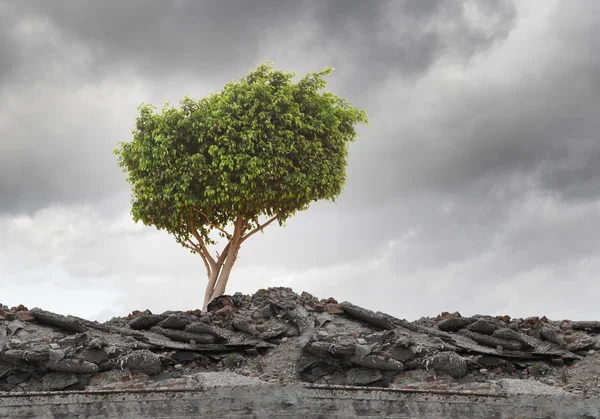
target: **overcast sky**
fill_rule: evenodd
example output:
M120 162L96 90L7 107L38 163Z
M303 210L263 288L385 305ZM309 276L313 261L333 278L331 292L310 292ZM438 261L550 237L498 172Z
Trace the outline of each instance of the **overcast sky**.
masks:
M551 318L600 319L600 30L600 3L596 0L377 0L172 0L0 0L0 303L28 305L99 320L148 308L155 312L201 308L207 276L201 258L180 247L169 234L130 221L129 188L112 152L119 141L129 141L139 103L177 102L186 94L200 98L247 73L265 60L300 74L334 66L328 89L368 112L371 124L359 127L362 138L351 146L347 186L337 203L320 202L291 219L285 228L274 225L245 243L228 285L228 292L251 293L268 286L287 286L325 298L330 296L411 320L448 311L472 314L546 315Z

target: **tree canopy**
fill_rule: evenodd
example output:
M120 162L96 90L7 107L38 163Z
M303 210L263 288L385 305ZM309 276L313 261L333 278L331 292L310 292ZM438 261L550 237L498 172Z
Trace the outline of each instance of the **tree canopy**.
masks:
M297 211L306 210L312 201L336 199L345 185L348 145L358 136L354 125L367 122L366 112L355 108L346 100L323 90L326 85L325 77L331 73L331 68L307 74L294 83L295 74L264 63L238 81L227 83L221 91L197 100L185 96L178 108L167 103L159 113L152 105L145 103L140 106L132 141L120 143L115 152L132 188L132 219L170 232L180 244L201 256L207 268L210 286L211 277L215 277L211 296L205 298L205 304L220 293L216 282L225 272L229 262L232 266L243 241L275 220L281 224ZM215 244L213 230L228 241L223 253L214 259L205 245ZM229 275L222 278L226 284Z

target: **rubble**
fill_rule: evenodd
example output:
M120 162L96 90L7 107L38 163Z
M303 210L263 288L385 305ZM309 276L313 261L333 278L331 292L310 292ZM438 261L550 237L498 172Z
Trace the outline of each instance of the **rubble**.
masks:
M0 306L0 391L12 392L105 389L187 388L200 385L200 374L213 373L278 383L303 382L328 385L372 386L430 390L439 389L465 390L519 388L506 382L514 380L578 394L600 394L600 322L552 321L543 316L516 320L508 316L483 316L463 317L458 313L445 313L411 322L334 299L319 299L308 293L297 294L288 288L269 288L248 296L238 294L216 298L205 312L198 310L176 311L154 314L148 310L136 311L123 318L114 318L104 324L34 308Z

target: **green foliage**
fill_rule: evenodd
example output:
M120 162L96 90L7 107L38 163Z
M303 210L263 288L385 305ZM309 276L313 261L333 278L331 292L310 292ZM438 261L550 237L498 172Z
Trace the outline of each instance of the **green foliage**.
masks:
M308 74L294 83L294 73L274 69L270 64L262 64L239 81L227 83L220 92L198 100L185 97L178 108L166 104L159 114L149 103L140 106L132 141L119 144L115 152L132 188L132 213L134 220L169 231L184 246L191 237L191 229L195 228L207 243L212 243L207 236L214 227L224 228L240 216L247 221L246 230L258 227L258 216L278 217L280 224L297 211L306 209L311 202L324 199L333 200L341 193L345 182L348 145L357 135L354 125L367 122L366 113L351 106L348 101L323 90L327 84L324 79L333 69Z

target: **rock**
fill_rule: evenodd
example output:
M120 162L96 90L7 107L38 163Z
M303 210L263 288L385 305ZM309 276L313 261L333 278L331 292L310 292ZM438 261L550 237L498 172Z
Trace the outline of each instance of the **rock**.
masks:
M425 359L424 363L426 368L432 368L437 372L446 374L453 378L457 379L466 376L467 372L467 363L465 359L459 355L453 352L442 352Z
M288 330L286 326L280 323L276 323L272 324L269 324L264 332L259 334L259 338L263 340L268 340L280 337L286 334Z
M390 356L394 359L404 363L415 358L416 354L409 348L404 346L396 346L398 347L393 347L390 351Z
M344 314L344 309L338 304L332 303L330 303L326 305L326 312L330 314L339 315Z
M0 352L0 360L10 364L16 364L22 361L29 364L34 363L46 362L49 358L49 353L46 351L39 351L16 349L10 349Z
M85 374L94 373L98 371L98 366L94 364L84 360L67 359L63 359L57 363L53 362L49 362L46 364L46 368L51 371L67 373L80 374Z
M169 316L157 324L161 327L169 329L184 330L187 326L195 321L191 318L187 316L181 315L169 315Z
M192 341L198 344L210 344L215 343L215 338L213 335L207 334L189 333L191 332L185 331L175 330L163 328L159 326L153 326L149 331L159 334L175 341L190 343L188 342Z
M466 328L474 332L483 334L490 335L496 330L501 327L495 322L491 320L480 319L470 324Z
M566 342L564 341L563 337L559 335L557 331L547 326L543 326L540 330L540 336L544 339L557 345L561 347L565 347L566 346Z
M137 317L131 320L129 323L130 328L136 330L143 330L148 329L156 325L164 319L164 317L160 315L156 315L152 314L153 315L146 315Z
M162 365L160 357L149 350L137 350L119 359L119 365L121 365L125 368L128 368L132 371L139 372L151 376L159 374L162 370Z
M246 333L252 336L256 336L259 334L258 333L254 327L250 325L247 321L242 318L238 316L236 316L232 321L231 326L236 330L241 332Z
M437 323L437 327L442 331L451 332L457 331L464 328L469 325L475 322L475 320L470 318L458 317L448 317Z
M521 350L522 346L521 342L516 341L503 339L470 331L466 329L460 329L459 334L471 339L479 344L493 348L500 346L505 349L516 351Z
M517 332L511 329L505 328L493 331L492 336L502 339L513 340L522 343L524 349L533 349L537 344L536 339L522 333Z
M577 330L581 330L588 331L594 333L600 333L600 321L573 321L571 324L572 329Z
M34 320L36 318L28 311L20 311L16 313L16 319L21 321L25 321L26 322Z
M101 349L91 349L89 348L84 350L82 354L82 358L89 362L96 363L94 364L99 364L104 361L109 357L108 353Z
M43 390L52 391L61 391L78 387L81 383L80 377L75 374L54 372L46 374L41 378L40 383Z
M318 356L331 356L340 357L351 356L355 354L356 349L356 345L350 344L332 343L316 341L312 341L307 344L303 350Z
M379 328L383 329L392 330L396 328L396 327L389 318L381 313L376 313L372 311L352 304L348 302L342 302L340 306L348 316L352 317L365 322Z
M585 335L575 339L573 342L568 344L566 348L570 351L578 351L585 350L593 348L598 344L596 340L589 336Z
M55 363L59 362L61 360L65 357L65 352L61 349L50 349L48 355L50 362Z
M85 332L86 328L76 317L70 316L66 316L46 311L39 308L33 308L30 312L39 322L50 325L56 326L64 330L76 332Z
M351 362L356 365L366 368L384 371L402 371L404 367L403 363L392 358L387 358L382 356L376 355L368 355L364 357L360 357L356 356L351 359Z
M380 371L367 368L352 368L346 372L346 380L348 385L357 386L368 386L380 382L384 381L384 376Z
M12 311L1 308L0 309L0 320L14 320L16 317L16 313Z
M18 320L14 320L8 324L7 328L10 333L10 334L14 334L19 330L24 328L26 326L22 322Z

